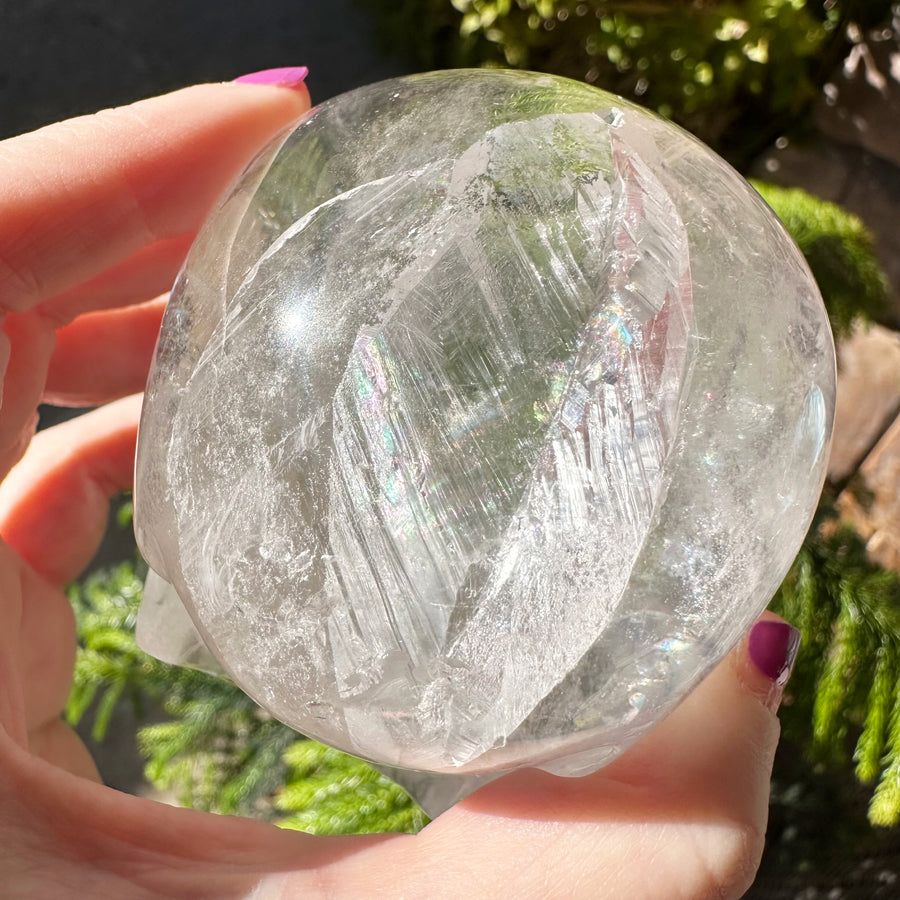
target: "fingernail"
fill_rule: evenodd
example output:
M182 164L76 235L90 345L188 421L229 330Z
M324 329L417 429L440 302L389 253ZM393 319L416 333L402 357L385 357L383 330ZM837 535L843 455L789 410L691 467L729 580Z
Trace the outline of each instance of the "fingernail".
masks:
M293 89L300 87L304 82L308 74L308 67L302 66L300 67L288 67L268 69L244 75L233 80L237 83L245 83L278 86Z
M748 641L748 653L755 667L773 683L766 703L772 709L777 708L794 664L800 645L800 632L794 627L785 622L775 621L761 621L754 626L750 633Z

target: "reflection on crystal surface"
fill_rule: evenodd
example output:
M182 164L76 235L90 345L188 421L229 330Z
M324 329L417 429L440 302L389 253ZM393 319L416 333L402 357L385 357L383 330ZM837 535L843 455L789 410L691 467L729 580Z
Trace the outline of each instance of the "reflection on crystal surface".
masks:
M207 645L231 676L278 717L312 735L385 764L448 772L491 772L531 763L574 775L607 761L669 710L730 646L764 606L793 555L813 510L823 475L833 404L833 351L820 299L795 248L752 191L727 166L683 133L617 99L570 81L519 73L455 71L373 85L326 104L258 160L199 237L167 312L140 433L136 518L139 539L152 567L175 586Z

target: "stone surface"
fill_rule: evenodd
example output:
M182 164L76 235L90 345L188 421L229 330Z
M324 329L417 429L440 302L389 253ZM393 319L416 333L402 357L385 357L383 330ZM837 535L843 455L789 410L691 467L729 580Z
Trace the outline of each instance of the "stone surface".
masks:
M900 421L896 418L900 407L900 334L878 326L859 330L838 347L838 383L835 416L835 437L829 467L829 479L834 483L848 482L837 498L837 507L842 519L853 525L866 542L869 557L878 564L889 568L900 569Z
M837 505L842 518L851 523L866 542L868 555L873 561L885 567L900 570L900 460L900 420L895 419L872 451L866 458L848 487L839 496Z
M136 488L136 532L149 565L174 586L214 659L257 701L297 729L382 764L447 773L493 773L528 764L576 775L609 761L674 706L729 648L764 607L793 558L819 496L832 426L834 354L821 300L796 248L747 183L689 136L621 100L562 79L501 72L455 72L384 82L331 101L259 157L202 232L169 303L142 422ZM166 639L166 605L144 616L143 633Z
M828 467L828 479L834 483L839 483L851 476L900 411L900 334L879 326L858 329L853 335L839 343L837 393L835 416L835 437Z

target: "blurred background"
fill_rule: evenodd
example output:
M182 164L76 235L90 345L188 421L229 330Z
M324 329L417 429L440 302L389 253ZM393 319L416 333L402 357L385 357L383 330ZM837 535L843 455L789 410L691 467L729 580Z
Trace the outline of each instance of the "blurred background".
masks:
M840 383L834 456L818 521L774 604L804 630L804 647L782 717L786 736L777 762L766 857L751 899L858 900L900 897L900 554L900 192L900 6L884 0L669 0L265 0L234 5L204 0L0 0L0 139L58 120L203 81L221 81L271 66L307 65L313 102L382 78L435 68L488 65L520 67L566 75L623 94L668 116L704 139L757 185L800 244L818 280L839 339ZM267 718L229 684L157 664L139 654L130 635L141 586L141 563L135 560L126 498L112 515L109 539L86 581L72 589L82 648L69 715L92 745L108 783L201 808L248 813L309 831L417 830L426 820L404 794L363 765L302 738ZM45 408L45 425L66 413Z

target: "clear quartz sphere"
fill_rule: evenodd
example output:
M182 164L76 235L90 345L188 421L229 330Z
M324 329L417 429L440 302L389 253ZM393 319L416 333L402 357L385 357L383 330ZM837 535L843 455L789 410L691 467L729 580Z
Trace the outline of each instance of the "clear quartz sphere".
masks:
M441 773L494 773L529 765L568 775L587 772L609 761L673 708L731 647L765 607L799 548L821 490L831 433L835 377L832 339L820 296L800 253L754 190L724 162L685 132L618 97L554 76L491 70L458 70L392 80L362 88L318 106L256 158L202 229L171 297L145 399L137 463L136 532L147 561L181 601L156 588L141 613L140 640L161 657L191 662L207 652L246 692L279 719L309 735L380 764Z

